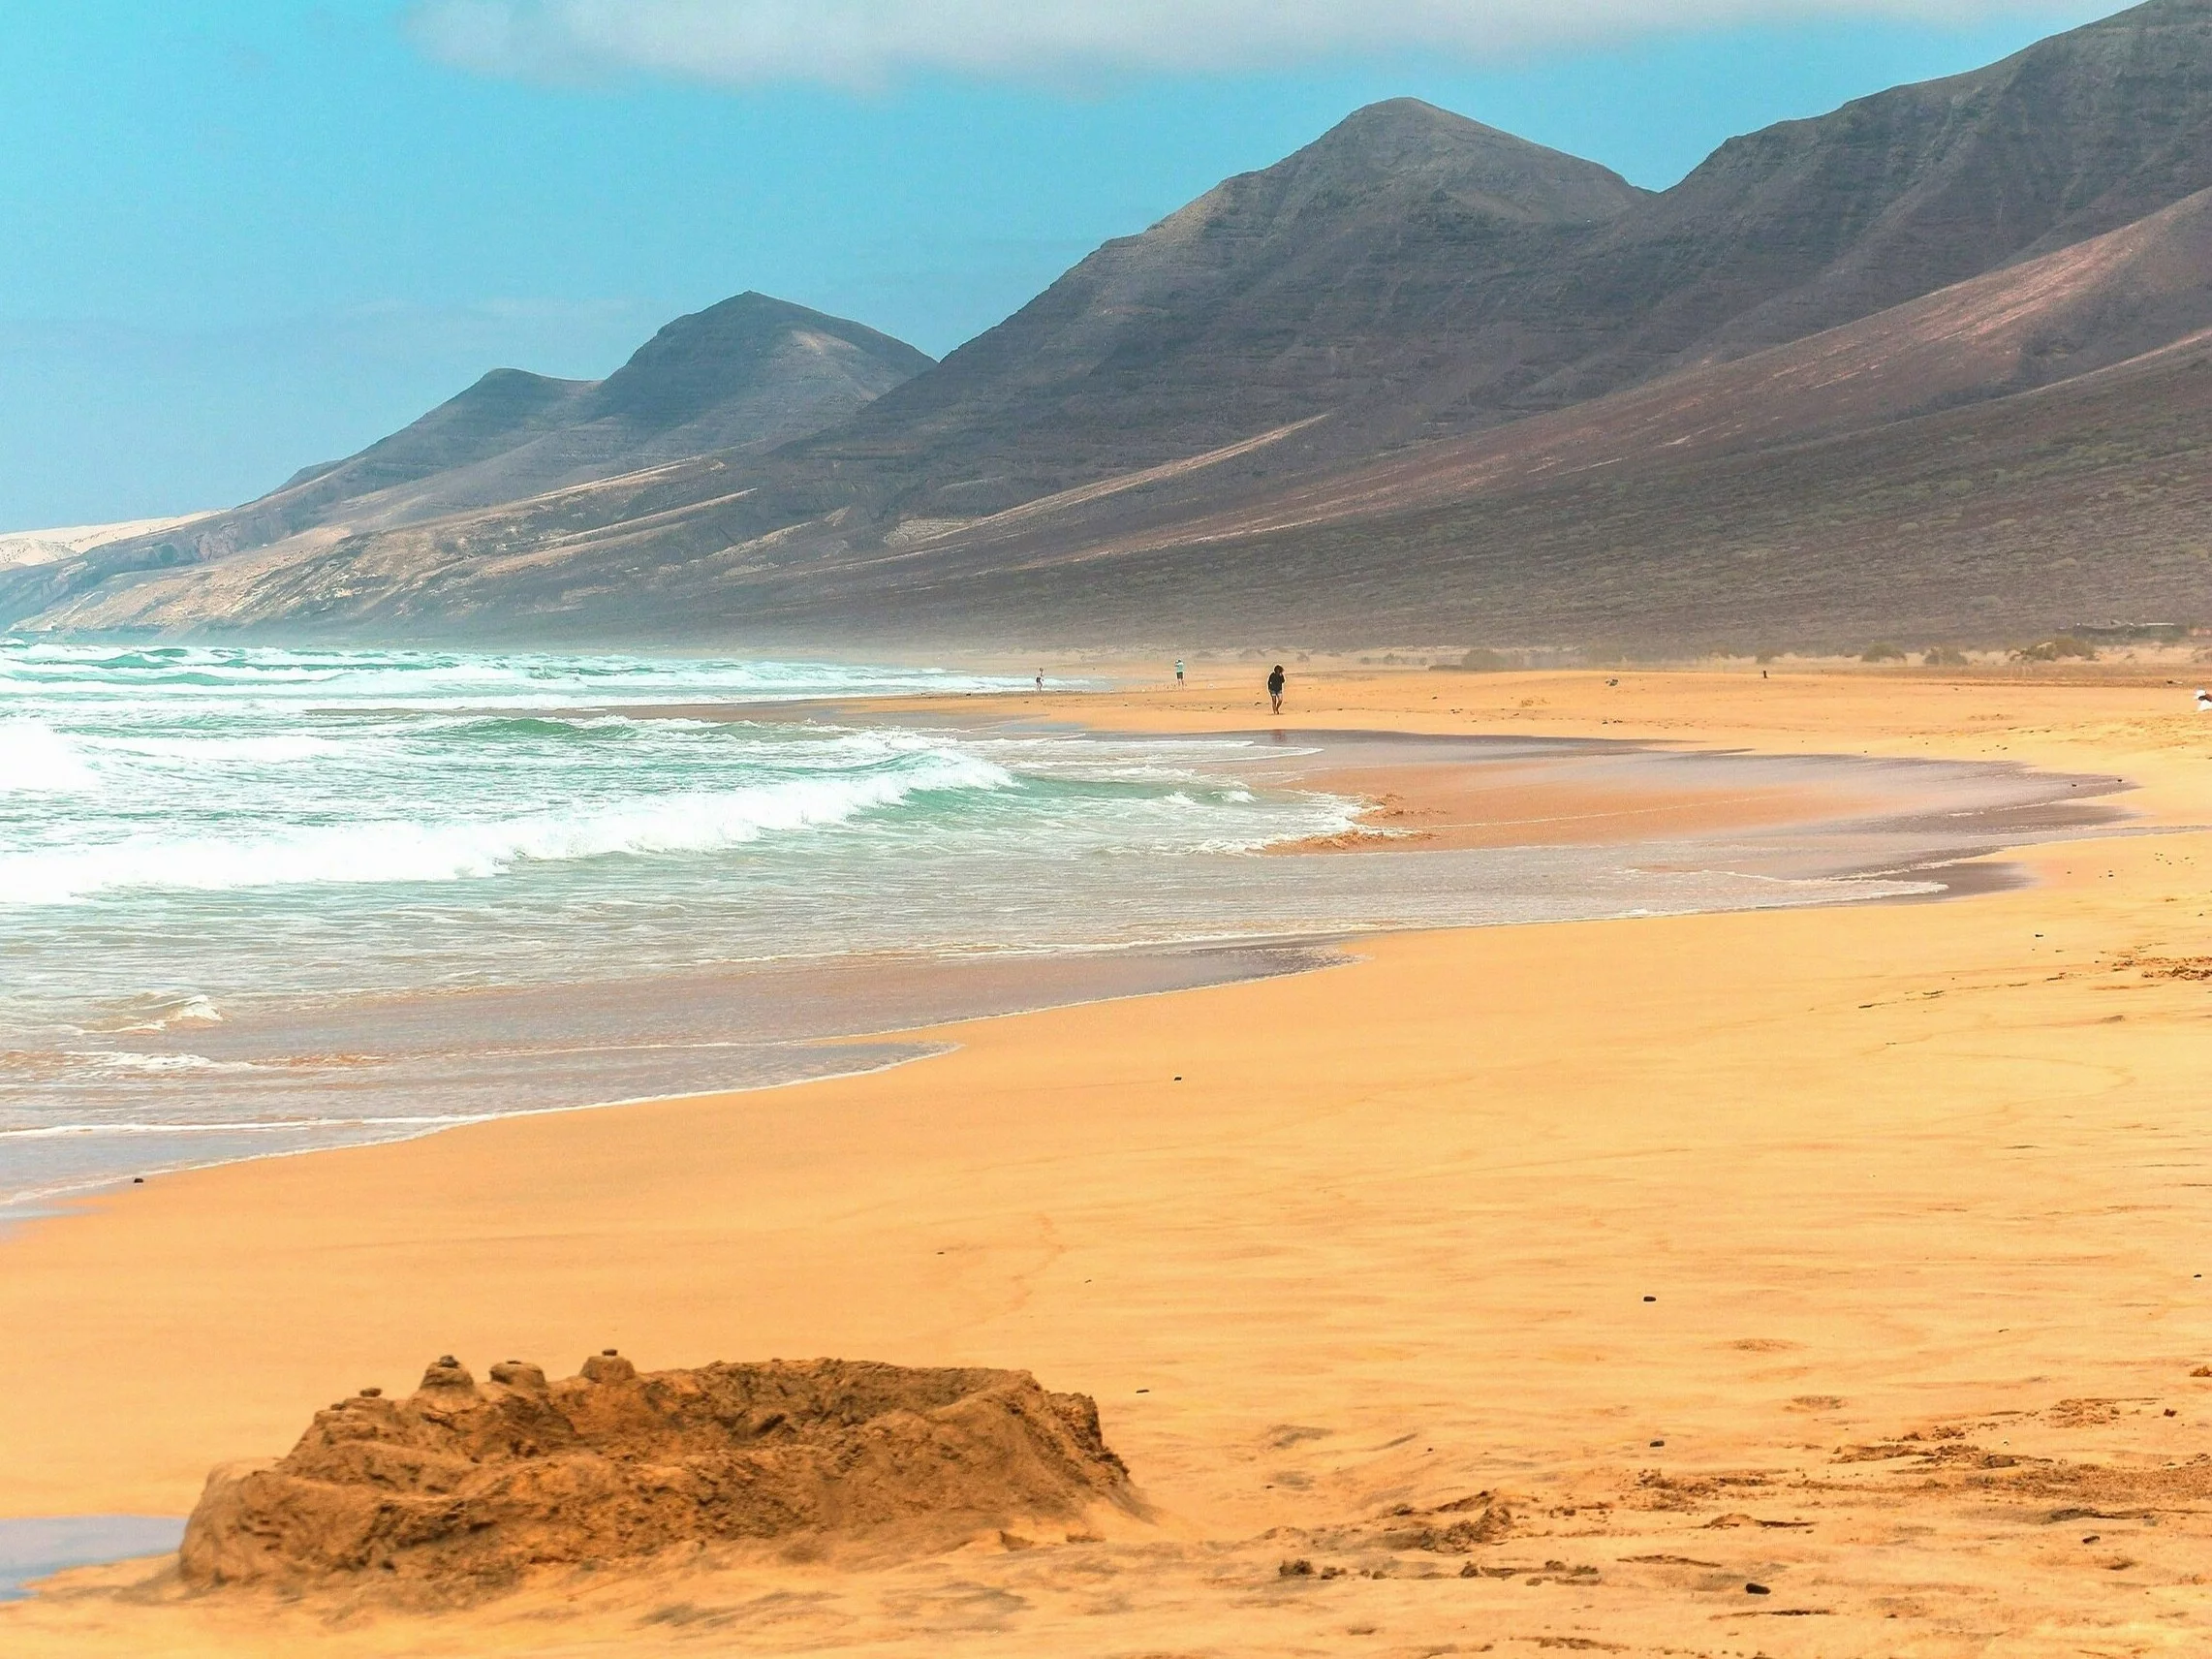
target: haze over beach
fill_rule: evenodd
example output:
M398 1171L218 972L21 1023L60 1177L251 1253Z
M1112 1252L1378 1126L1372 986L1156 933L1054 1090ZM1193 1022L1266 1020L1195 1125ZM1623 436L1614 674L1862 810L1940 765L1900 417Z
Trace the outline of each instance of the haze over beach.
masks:
M354 0L307 11L257 1L147 16L34 5L1 120L45 160L17 206L1 368L0 718L0 1652L28 1655L1664 1653L1880 1656L2191 1652L2212 1635L2212 1235L2202 1145L2212 784L2212 4L1739 5L780 6L762 0Z

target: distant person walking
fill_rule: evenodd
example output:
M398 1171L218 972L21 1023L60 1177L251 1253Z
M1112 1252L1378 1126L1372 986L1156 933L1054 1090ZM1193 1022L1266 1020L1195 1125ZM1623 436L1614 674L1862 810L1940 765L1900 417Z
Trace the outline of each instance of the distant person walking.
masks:
M1266 681L1267 690L1270 697L1273 713L1280 715L1281 711L1286 681L1285 670L1281 664L1275 665Z
M1043 672L1040 668L1035 676L1035 690L1042 693L1044 689L1044 676Z
M1174 674L1176 683L1179 685L1185 682L1185 665L1183 660L1178 658L1174 665Z

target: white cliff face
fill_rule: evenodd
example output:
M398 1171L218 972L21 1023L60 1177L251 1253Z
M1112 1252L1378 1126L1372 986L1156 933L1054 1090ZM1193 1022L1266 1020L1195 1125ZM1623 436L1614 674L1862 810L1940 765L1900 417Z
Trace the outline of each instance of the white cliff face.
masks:
M172 516L43 529L0 532L0 570L51 563L125 538L175 528L210 515L204 512Z
M66 543L45 539L40 533L0 536L0 569L19 568L55 562L72 554L78 550Z

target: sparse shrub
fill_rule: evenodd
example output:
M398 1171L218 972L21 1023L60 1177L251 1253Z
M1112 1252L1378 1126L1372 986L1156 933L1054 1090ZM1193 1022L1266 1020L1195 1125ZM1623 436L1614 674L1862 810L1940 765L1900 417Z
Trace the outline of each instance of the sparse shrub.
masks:
M1967 657L1953 645L1935 645L1927 650L1923 658L1924 665L1930 667L1954 668L1967 666Z
M2069 659L2095 661L2098 654L2094 646L2074 636L2058 636L2016 650L2013 655L2016 660L2028 662L2053 662Z
M1868 663L1900 663L1906 661L1906 653L1897 645L1884 642L1869 645L1861 654L1861 661Z

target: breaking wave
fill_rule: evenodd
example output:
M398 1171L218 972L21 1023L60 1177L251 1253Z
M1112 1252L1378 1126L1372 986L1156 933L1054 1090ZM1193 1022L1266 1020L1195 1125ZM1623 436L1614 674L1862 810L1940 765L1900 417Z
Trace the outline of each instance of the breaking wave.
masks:
M99 789L101 779L70 739L39 720L27 718L0 719L0 794L80 794Z
M837 825L923 794L996 791L1015 787L1014 775L990 762L953 753L930 753L896 770L795 778L721 791L666 794L558 811L475 821L390 821L311 827L257 837L140 836L99 847L0 853L0 905L60 905L121 891L217 892L302 885L449 882L500 876L519 864L621 856L715 852L777 833Z

